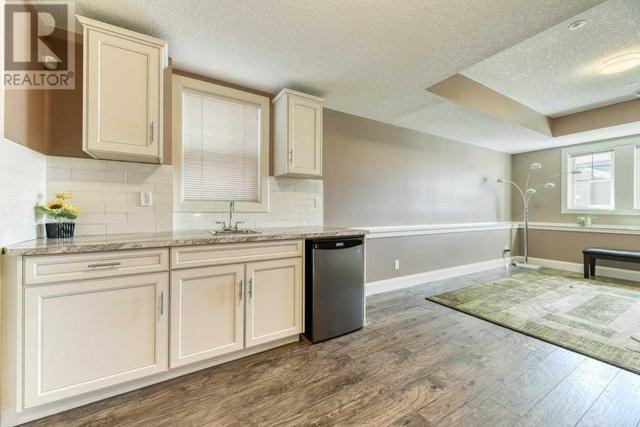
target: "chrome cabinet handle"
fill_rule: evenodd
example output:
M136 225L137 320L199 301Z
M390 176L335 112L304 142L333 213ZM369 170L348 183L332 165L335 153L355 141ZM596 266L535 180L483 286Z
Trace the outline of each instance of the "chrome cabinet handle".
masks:
M150 125L150 142L153 143L154 141L154 126L155 122L153 120Z
M253 293L253 286L254 284L253 277L249 279L249 285L248 289L249 299L252 299Z
M244 290L244 281L242 280L241 279L239 285L240 289L238 294L240 302L242 302L243 298Z
M160 314L161 316L164 315L164 291L161 291L160 296Z
M101 268L115 268L121 265L121 262L110 262L108 263L104 263L90 264L89 263L88 268L92 269Z

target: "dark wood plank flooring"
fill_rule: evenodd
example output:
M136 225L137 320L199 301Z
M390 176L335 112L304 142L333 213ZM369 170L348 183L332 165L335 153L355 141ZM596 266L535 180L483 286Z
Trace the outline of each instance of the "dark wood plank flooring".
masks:
M256 425L306 425L513 426L621 426L640 427L640 376L427 301L423 297L509 274L503 270L495 270L368 297L368 323L362 331L316 345L300 342L95 403L37 421L31 425L149 426Z

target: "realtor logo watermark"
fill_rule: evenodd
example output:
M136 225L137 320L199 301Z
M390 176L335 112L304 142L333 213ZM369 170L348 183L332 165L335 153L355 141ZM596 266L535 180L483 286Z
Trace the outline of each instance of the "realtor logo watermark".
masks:
M5 65L3 80L5 89L75 89L75 34L73 30L74 17L72 1L56 0L31 1L7 0L4 5L4 27L5 35L4 57Z

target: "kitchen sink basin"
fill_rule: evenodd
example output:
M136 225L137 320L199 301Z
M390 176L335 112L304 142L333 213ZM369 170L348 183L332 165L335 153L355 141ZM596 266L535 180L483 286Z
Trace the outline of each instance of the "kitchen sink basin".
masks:
M236 230L212 230L208 231L210 234L217 235L223 234L226 235L241 234L239 235L254 234L260 234L260 232L255 230L247 229L240 229Z

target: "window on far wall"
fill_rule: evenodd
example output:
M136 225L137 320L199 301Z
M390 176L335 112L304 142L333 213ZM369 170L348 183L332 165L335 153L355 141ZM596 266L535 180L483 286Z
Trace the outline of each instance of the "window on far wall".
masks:
M247 212L268 210L268 171L269 99L266 97L183 76L173 75L173 152L175 196L174 203L176 210L186 212L218 212L228 210L228 201L236 201L237 210Z
M562 169L561 173L562 189L562 201L561 212L567 214L593 213L597 215L640 215L640 149L640 135L566 147L562 149ZM580 169L581 173L573 174L570 172Z
M596 153L580 154L570 155L569 160L570 166L570 170L575 171L579 170L581 173L574 174L570 174L570 178L568 196L568 205L570 209L606 210L610 210L614 209L614 199L613 172L614 160L613 151L605 151Z

